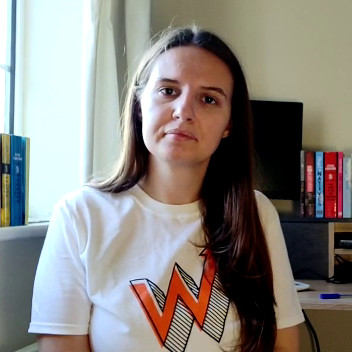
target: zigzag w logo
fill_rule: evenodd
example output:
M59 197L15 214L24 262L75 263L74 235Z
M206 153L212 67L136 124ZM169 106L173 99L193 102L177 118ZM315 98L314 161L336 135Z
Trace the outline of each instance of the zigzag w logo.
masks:
M218 342L220 342L224 329L225 322L229 307L229 299L223 294L218 276L215 270L215 266L210 255L205 251L200 254L205 257L205 262L199 288L194 280L176 263L173 270L169 285L168 291L166 296L160 288L148 279L130 280L131 286L152 326L160 344L172 352L181 352L185 351L192 328L194 320L203 331Z

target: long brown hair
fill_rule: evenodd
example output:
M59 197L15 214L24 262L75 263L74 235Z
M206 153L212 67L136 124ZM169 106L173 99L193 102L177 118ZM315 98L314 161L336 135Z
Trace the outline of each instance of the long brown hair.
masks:
M165 51L175 47L191 45L205 49L220 58L231 70L234 82L231 116L231 134L222 140L219 146L211 158L202 187L200 197L201 211L206 242L205 247L210 250L215 261L223 289L235 307L241 324L239 344L237 346L241 352L273 351L276 337L276 321L274 307L275 303L271 265L265 237L260 221L253 188L252 135L251 114L248 90L243 72L237 59L229 47L217 36L207 31L201 30L195 26L182 28L170 29L162 34L142 59L128 91L124 108L122 121L123 143L121 156L115 173L109 178L93 186L108 192L121 192L134 186L146 173L149 153L142 139L142 124L140 116L140 96L148 80L151 69L156 58Z

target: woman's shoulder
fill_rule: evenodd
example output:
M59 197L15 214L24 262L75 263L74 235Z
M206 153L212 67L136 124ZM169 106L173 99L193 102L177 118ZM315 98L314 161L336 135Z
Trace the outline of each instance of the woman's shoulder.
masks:
M73 204L86 201L86 200L99 198L101 197L105 197L104 192L96 188L89 186L84 185L72 191L70 191L65 194L59 199L58 203Z
M257 204L259 215L262 221L266 223L273 220L273 219L277 220L278 218L278 214L276 209L272 202L271 202L267 196L266 196L261 192L257 190L255 190L255 196Z
M57 202L56 207L65 208L69 208L70 210L85 209L89 208L91 210L104 208L105 207L114 204L128 195L130 192L126 191L118 193L107 192L91 186L85 185L73 191L67 193Z
M254 190L254 192L256 200L258 207L274 207L273 205L266 195L264 195L261 191L257 190Z

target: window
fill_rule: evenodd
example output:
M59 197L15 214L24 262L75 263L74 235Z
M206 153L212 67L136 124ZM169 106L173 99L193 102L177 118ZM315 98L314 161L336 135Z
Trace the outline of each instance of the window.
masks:
M15 51L16 45L15 41L16 35L16 0L0 0L0 132L13 133L14 119L14 102L15 68Z

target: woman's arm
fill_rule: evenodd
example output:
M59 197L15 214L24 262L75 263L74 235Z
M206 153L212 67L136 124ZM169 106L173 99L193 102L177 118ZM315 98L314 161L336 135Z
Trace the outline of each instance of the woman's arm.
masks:
M296 325L288 328L278 329L277 332L277 336L275 345L274 352L299 352L299 330L298 325Z
M39 352L61 352L65 351L76 352L91 352L90 346L89 339L88 335L40 335L38 338L38 342Z

